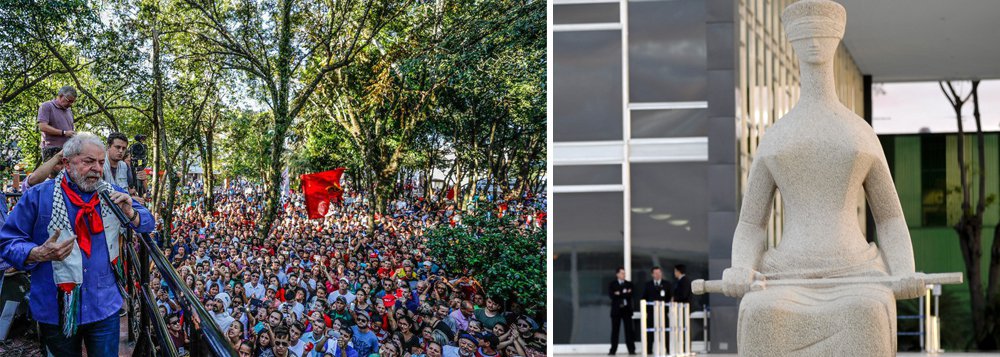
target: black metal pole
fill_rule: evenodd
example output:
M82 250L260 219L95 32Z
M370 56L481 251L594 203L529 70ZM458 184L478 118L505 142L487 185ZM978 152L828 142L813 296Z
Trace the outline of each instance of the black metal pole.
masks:
M205 348L216 356L229 356L236 355L235 351L226 339L224 334L201 303L179 277L176 272L159 250L153 248L154 244L149 234L136 232L140 234L140 283L142 291L147 292L149 287L150 260L152 259L162 277L161 278L188 307L187 313L192 319L196 315L200 322L200 334L190 334L204 337ZM105 201L124 226L131 229L131 225L126 215L110 198L110 189L102 187L97 190L101 199ZM150 316L158 313L153 306L148 306L143 310L146 315L141 317L142 331L149 331Z
M135 269L133 265L135 262L131 260L131 255L124 252L131 248L134 241L132 230L126 230L125 246L119 256L123 261L124 268L123 273L125 281L125 289L129 296L125 304L128 331L128 342L135 342L136 338L135 327L135 322L133 318L136 313L133 308L137 298L134 277L131 273L130 269Z

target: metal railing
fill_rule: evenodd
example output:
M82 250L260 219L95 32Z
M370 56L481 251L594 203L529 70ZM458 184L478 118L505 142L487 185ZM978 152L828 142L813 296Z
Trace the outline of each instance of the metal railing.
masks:
M20 192L0 192L0 196L3 200L2 204L6 204L8 208L8 211L15 206L18 201L23 194Z
M122 248L124 252L124 272L118 281L120 290L125 291L128 316L128 339L135 342L134 356L180 356L187 352L192 356L235 356L236 352L227 340L221 330L199 300L183 282L156 245L148 233L135 234L123 213L112 205L115 214L127 227L125 243ZM174 345L163 317L159 313L154 294L149 286L151 269L150 262L157 270L162 280L175 295L183 313L183 330L190 340L186 350Z
M673 302L657 301L647 301L643 299L640 303L640 323L642 356L647 357L648 332L653 332L653 347L652 356L658 357L665 356L671 357L678 356L693 356L694 354L691 349L690 304ZM652 327L647 327L650 320L648 315L652 315ZM648 311L652 307L652 314Z
M914 319L919 320L918 327L918 331L898 331L897 336L918 336L921 350L930 353L938 353L943 352L940 343L940 305L939 301L942 290L942 285L938 284L929 284L924 295L919 297L917 315L898 315L896 319ZM932 306L932 295L933 297L933 309Z

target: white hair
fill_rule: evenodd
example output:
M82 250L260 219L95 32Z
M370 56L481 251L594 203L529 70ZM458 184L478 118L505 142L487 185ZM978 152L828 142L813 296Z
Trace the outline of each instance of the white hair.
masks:
M63 157L67 159L78 155L82 153L85 144L91 144L99 146L102 150L106 150L103 140L97 136L93 134L85 132L79 132L68 140L66 142L63 146Z

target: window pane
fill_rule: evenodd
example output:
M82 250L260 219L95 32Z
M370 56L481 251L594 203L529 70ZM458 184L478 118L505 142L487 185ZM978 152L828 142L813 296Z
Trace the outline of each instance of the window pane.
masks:
M615 3L607 3L603 4L576 4L558 5L554 6L553 15L553 24L559 24L590 23L617 23L620 21L619 4Z
M946 157L947 152L946 137L942 135L922 135L920 139L921 143L921 175L922 197L921 202L922 226L947 226L947 219L946 192L947 188Z
M631 111L632 138L691 137L698 137L707 136L707 109L672 109L670 110L635 110Z
M621 184L622 169L620 165L575 165L573 166L554 166L554 185L596 185Z
M662 267L665 280L674 281L673 265L686 264L691 279L701 279L708 276L707 206L709 194L707 188L707 164L703 162L682 162L678 163L635 163L631 164L632 230L632 276L634 285L641 286L650 280L650 268L655 265ZM696 308L707 301L703 296L695 296Z
M554 79L553 102L553 139L559 141L622 140L622 71L621 34L619 30L610 31L579 31L554 33L553 47L554 55L553 73Z
M607 322L610 303L605 291L606 286L614 277L615 269L623 264L623 194L619 192L609 193L553 193L553 292L553 324L554 344L590 344L607 343L611 328ZM599 320L606 323L585 323Z
M629 62L630 102L706 101L707 79L707 53L706 48L705 5L703 0L679 0L670 1L630 2L628 7L629 15Z

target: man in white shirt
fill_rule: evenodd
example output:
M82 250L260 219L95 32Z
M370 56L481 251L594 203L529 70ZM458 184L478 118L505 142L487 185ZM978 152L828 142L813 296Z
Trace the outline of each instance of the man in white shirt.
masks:
M244 284L244 286L247 296L254 299L263 300L265 293L266 289L265 288L260 280L260 273L255 271L256 272L252 272L249 281Z
M334 302L340 297L342 296L345 298L347 307L351 305L355 299L355 295L349 292L347 288L349 283L347 278L341 278L338 285L339 289L328 295L328 303L332 304Z

